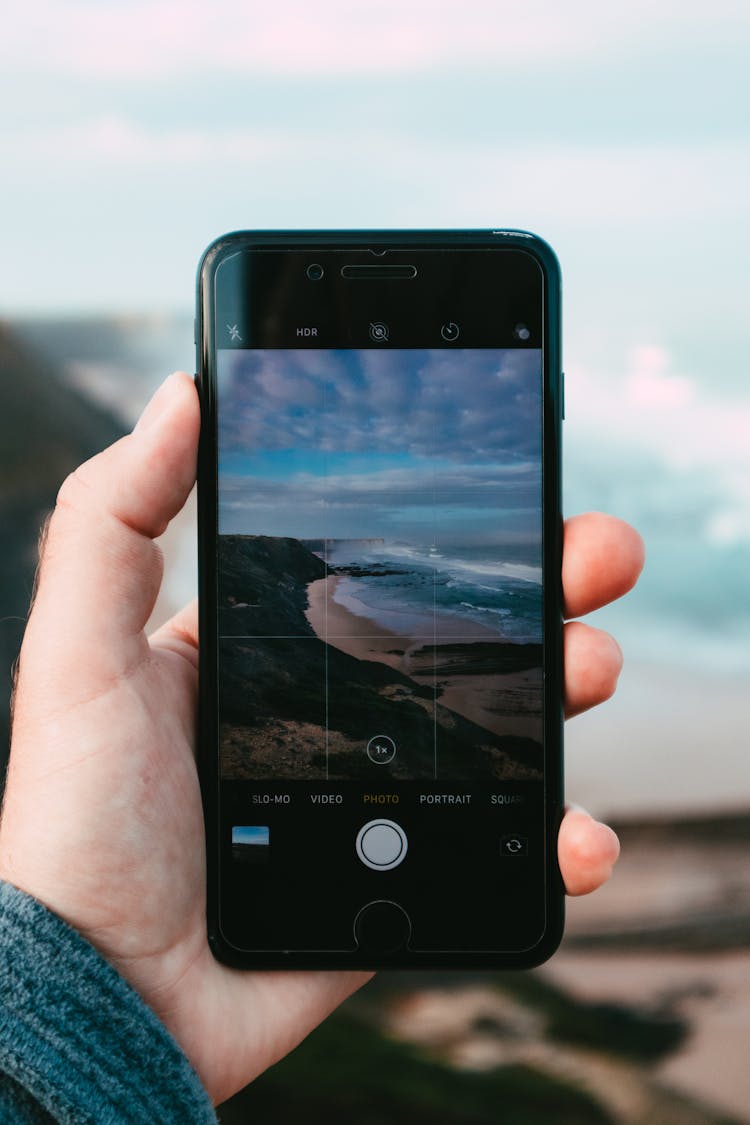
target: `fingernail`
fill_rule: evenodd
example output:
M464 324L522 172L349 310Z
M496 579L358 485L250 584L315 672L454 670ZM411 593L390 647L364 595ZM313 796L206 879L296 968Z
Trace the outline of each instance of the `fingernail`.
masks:
M148 429L158 422L168 406L171 398L171 385L175 377L173 373L161 384L147 404L136 424L133 432L141 432Z

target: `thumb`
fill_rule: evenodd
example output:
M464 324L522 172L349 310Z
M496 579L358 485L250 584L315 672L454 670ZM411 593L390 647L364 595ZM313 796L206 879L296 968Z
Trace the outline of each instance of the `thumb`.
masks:
M149 653L143 630L155 603L162 577L162 554L152 540L161 533L184 504L194 481L200 417L197 393L190 377L178 372L165 381L146 408L134 431L79 467L62 485L49 523L40 561L38 586L21 653L18 692L30 690L42 702L72 704L95 695L131 671Z

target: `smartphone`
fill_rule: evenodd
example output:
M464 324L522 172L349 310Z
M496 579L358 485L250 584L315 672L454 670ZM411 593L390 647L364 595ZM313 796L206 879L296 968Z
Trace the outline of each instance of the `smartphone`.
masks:
M555 851L562 810L562 650L560 440L562 419L559 267L549 245L532 234L512 230L376 231L237 232L218 239L205 252L198 271L197 338L202 425L198 472L200 619L200 770L207 832L208 932L216 958L241 968L528 967L548 958L561 939L564 895Z

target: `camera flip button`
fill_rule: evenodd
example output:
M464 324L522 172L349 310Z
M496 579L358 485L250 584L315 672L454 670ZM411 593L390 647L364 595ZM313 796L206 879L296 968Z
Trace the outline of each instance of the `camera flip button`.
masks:
M408 849L407 837L401 826L392 821L384 819L377 819L367 823L360 829L356 838L356 851L360 860L372 870L385 871L391 870L400 864L405 857Z

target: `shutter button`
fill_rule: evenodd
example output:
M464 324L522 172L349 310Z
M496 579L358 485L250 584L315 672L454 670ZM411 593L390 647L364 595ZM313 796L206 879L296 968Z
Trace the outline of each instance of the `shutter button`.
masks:
M406 855L408 847L407 838L403 829L393 821L384 819L376 819L367 823L360 829L356 839L356 849L359 859L372 870L385 871L395 868L402 862Z

